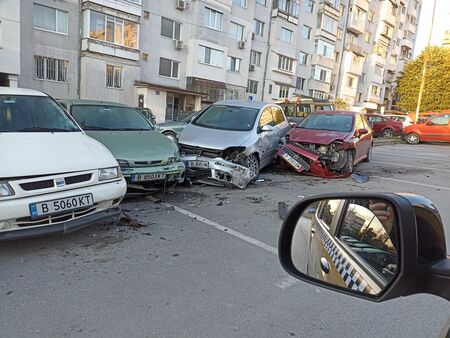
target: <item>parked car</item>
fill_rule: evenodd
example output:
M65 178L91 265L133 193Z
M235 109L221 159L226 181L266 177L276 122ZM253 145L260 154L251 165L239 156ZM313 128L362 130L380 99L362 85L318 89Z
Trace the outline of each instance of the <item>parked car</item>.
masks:
M283 110L289 122L294 126L298 124L307 116L313 112L321 110L335 110L335 106L331 102L327 100L321 100L313 98L305 97L296 97L292 100L286 99L280 100L276 102Z
M427 119L425 122L409 126L410 127L405 128L402 138L409 144L417 144L421 142L431 141L432 142L450 142L450 128L449 124L450 118L450 114L442 114L434 116Z
M177 137L184 129L200 112L190 112L187 114L179 114L177 121L168 122L159 124L155 125L161 132L164 135L172 140L177 144Z
M277 155L284 161L298 172L305 172L322 177L332 177L345 176L353 172L355 165L362 161L371 161L373 142L373 133L364 115L358 112L344 111L318 111L305 118L297 127L292 129L286 137L287 143L277 151Z
M398 122L402 122L404 128L413 124L415 124L414 120L412 120L409 116L405 115L386 115L388 114L384 115L384 116L394 121Z
M292 207L281 228L278 244L279 259L284 269L293 276L308 283L362 299L379 302L420 293L432 294L450 301L450 258L447 254L444 228L441 217L433 202L421 196L409 193L401 194L336 193L306 198ZM441 337L450 337L450 318L442 332Z
M146 108L136 107L134 108L139 112L153 124L151 125L156 125L156 116L155 116L150 108Z
M383 115L373 114L366 114L369 123L374 132L374 136L378 137L380 136L386 138L391 138L396 136L400 136L403 131L403 123L400 121L395 121Z
M23 238L53 233L67 233L117 215L121 212L118 206L125 194L126 184L116 160L105 147L85 134L71 117L50 97L43 93L34 90L0 87L0 240Z
M278 105L251 101L226 100L214 103L201 112L184 130L179 137L179 145L182 157L186 164L188 175L192 177L206 177L219 182L227 182L244 189L250 181L254 180L258 177L260 170L272 162L281 139L288 131L290 127L282 110Z
M133 108L123 104L102 101L80 100L64 100L70 113L88 135L102 143L113 153L121 168L129 187L135 189L154 189L168 182L176 183L184 181L185 167L180 158L176 144L156 130L150 122Z

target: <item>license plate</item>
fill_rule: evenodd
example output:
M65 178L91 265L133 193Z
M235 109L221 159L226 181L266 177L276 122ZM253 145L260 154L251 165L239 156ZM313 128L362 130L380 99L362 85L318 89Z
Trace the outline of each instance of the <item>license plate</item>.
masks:
M304 167L303 166L289 155L290 154L284 153L283 153L282 157L291 165L297 170L299 170Z
M29 206L32 219L33 218L41 216L59 213L87 207L94 205L93 194L85 194L81 195L75 196L59 199L36 203L30 204Z
M153 173L149 174L140 174L132 175L131 180L133 182L153 181L160 180L164 180L166 177L166 173Z
M209 162L205 161L188 161L188 167L200 168L207 169L209 168Z

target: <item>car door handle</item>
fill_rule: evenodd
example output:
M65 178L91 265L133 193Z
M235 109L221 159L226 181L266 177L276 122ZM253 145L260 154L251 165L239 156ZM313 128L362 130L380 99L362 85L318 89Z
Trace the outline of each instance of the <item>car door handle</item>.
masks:
M323 272L325 272L327 275L330 271L330 266L327 260L325 259L327 258L322 257L320 260L320 266Z

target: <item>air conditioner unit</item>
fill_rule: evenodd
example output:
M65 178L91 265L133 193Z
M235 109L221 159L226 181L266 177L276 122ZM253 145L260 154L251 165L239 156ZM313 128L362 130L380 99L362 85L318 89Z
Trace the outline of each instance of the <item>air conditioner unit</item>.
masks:
M255 33L253 32L251 37L253 41L255 38Z
M239 48L241 49L245 49L246 45L246 42L244 41L239 41Z
M255 65L254 64L250 64L249 69L249 71L255 71Z
M181 50L183 47L183 41L181 40L175 40L175 49Z
M177 0L176 7L177 9L182 10L187 9L189 6L190 5L186 2L188 1L182 0Z

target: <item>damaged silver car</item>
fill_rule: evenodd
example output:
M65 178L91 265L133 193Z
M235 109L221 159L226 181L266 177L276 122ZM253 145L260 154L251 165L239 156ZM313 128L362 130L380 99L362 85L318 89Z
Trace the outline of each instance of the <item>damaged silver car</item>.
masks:
M229 100L225 101L219 101L207 108L192 121L179 136L179 145L182 158L186 165L188 178L195 179L206 179L222 185L231 184L243 189L253 180L257 179L261 168L265 167L273 161L280 143L281 138L285 136L289 130L290 126L282 110L278 105L259 102L247 101Z

